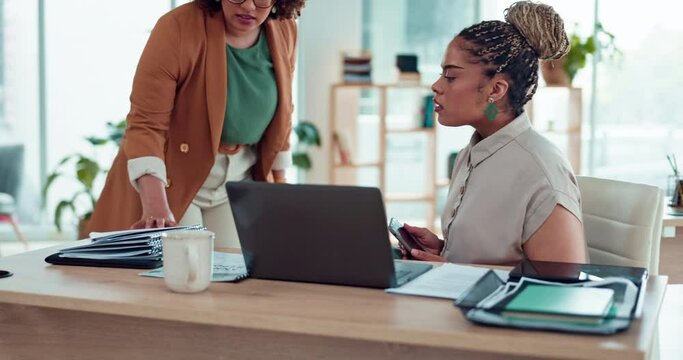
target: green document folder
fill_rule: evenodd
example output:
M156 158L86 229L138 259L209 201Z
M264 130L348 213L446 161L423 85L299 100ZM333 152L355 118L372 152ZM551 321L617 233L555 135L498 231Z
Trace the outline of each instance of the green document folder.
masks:
M594 324L600 323L609 314L613 304L614 290L607 288L578 287L543 285L528 285L505 306L502 315L507 318L531 320L556 321L563 321Z

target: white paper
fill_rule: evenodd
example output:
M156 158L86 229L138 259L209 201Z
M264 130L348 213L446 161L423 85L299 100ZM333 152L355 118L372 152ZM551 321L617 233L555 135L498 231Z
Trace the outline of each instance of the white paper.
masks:
M213 251L213 273L211 281L214 282L225 282L236 281L246 277L247 273L246 267L243 258L242 254L237 254L217 252ZM156 269L144 272L139 274L140 276L157 277L164 278L163 267L161 267Z
M59 257L68 258L72 258L89 259L98 260L126 258L134 259L140 256L145 255L152 255L156 257L160 257L160 254L153 254L151 250L148 247L147 249L124 251L104 252L73 252L61 253Z
M413 280L400 287L387 289L385 291L389 293L433 297L451 299L456 299L490 269L489 268L460 265L450 263L446 263L425 273ZM509 272L501 270L494 270L503 281L507 281Z
M90 232L88 237L94 241L101 241L107 239L118 239L135 238L144 235L178 230L199 230L204 228L199 224L188 226L182 226L159 228L133 229L107 232Z

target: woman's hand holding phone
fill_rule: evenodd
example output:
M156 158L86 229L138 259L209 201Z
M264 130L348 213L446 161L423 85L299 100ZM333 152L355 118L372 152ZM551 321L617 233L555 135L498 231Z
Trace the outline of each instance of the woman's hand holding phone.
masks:
M410 255L415 259L420 260L438 262L446 262L445 258L441 257L440 254L444 246L444 241L440 239L432 232L425 228L411 226L407 224L403 224L403 229L412 236L413 239L421 246L422 250L414 248L410 251ZM401 251L407 256L407 251L402 247Z

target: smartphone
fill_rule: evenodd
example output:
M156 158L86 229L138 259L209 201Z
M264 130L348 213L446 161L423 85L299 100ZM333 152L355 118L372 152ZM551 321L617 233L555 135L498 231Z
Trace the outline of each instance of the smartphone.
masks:
M422 246L417 242L414 237L403 228L403 223L392 217L390 220L388 229L399 241L409 253L414 247L419 250L423 250Z

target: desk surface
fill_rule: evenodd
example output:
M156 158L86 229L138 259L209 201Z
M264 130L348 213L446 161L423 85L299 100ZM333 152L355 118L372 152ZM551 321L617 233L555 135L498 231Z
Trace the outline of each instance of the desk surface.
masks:
M668 209L666 209L664 214L663 217L663 226L666 227L683 227L683 216L675 216L668 213Z
M668 204L670 199L665 199L664 203L663 222L663 227L683 227L683 216L670 215L671 208Z
M611 336L587 336L525 331L477 326L467 321L449 300L392 295L373 289L250 279L237 283L212 283L208 291L193 295L178 294L167 291L162 279L137 276L140 270L59 266L50 266L42 260L58 247L52 247L0 259L0 269L14 271L14 276L0 280L0 303L141 318L301 335L310 335L367 342L380 342L391 345L432 347L444 350L479 352L522 356L559 357L606 359L641 359L646 357L651 345L658 315L667 281L665 276L652 277L647 288L643 319L634 321L629 331Z

